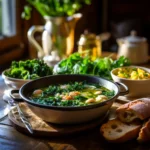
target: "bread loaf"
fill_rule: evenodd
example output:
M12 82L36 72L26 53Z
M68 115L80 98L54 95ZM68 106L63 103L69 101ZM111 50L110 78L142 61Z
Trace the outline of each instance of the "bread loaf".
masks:
M150 98L140 98L142 99L138 99L125 104L117 108L116 113L118 118L123 122L127 122L127 123L131 122L136 119L137 119L143 120L150 117Z
M112 142L119 143L121 142L125 142L132 139L137 138L138 134L140 130L141 126L140 124L134 123L130 124L124 123L117 119L113 119L115 120L111 120L101 126L100 131L104 138L109 141Z
M138 142L142 143L145 142L150 141L150 119L147 119L149 120L145 122L140 130L138 138L137 137Z

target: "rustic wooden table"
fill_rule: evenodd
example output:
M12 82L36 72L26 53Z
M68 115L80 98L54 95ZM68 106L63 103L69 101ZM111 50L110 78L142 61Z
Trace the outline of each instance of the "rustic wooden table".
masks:
M136 140L133 140L125 143L119 144L115 144L109 143L103 139L103 138L100 134L99 130L100 128L100 124L96 127L86 131L78 133L79 134L69 134L66 136L62 136L52 137L54 136L46 137L42 137L38 136L34 137L35 136L25 134L18 131L14 128L7 115L3 120L0 120L0 150L112 150L110 149L117 150L150 150L150 143L144 144L138 144ZM3 97L4 91L6 87L3 80L1 76L0 77L0 100L3 101ZM148 64L144 66L150 66L149 64Z

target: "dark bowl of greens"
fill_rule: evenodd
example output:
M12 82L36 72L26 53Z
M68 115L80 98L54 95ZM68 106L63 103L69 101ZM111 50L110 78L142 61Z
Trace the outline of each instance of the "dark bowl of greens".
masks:
M120 91L120 87L115 83L111 81L95 76L87 75L79 75L76 74L72 75L53 75L37 79L29 82L23 85L19 90L19 94L24 101L34 113L45 121L58 124L71 124L87 122L102 116L107 113L114 101L119 95L123 95L128 92L128 88L124 85L122 85L122 89L124 86L124 91Z
M23 85L28 82L41 77L47 76L52 74L52 68L49 67L43 60L35 59L30 59L32 60L16 61L12 61L10 68L5 70L2 72L2 76L6 85L8 86L8 88L14 89L18 89Z

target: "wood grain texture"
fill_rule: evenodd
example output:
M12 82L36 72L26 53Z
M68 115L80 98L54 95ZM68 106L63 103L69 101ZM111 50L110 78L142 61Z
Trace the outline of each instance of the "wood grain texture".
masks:
M0 125L0 149L3 150L22 150L33 149L37 149L38 147L42 149L43 148L48 147L45 144L40 141L39 141L36 139L34 139L18 132L16 132L16 130L12 127L4 125Z

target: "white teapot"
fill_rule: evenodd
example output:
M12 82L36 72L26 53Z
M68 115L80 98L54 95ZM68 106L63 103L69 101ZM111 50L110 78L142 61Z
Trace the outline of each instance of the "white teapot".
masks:
M131 31L131 35L126 37L117 39L117 42L119 46L118 51L118 57L123 56L128 57L131 62L131 64L142 64L147 62L148 60L148 45L147 40L146 38L137 36L137 35L136 31Z

